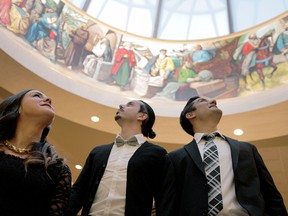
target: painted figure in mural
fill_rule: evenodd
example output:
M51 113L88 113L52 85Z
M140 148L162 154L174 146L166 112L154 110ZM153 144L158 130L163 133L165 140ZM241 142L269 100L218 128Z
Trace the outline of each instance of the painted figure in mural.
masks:
M37 216L49 216L64 215L68 204L71 186L71 172L64 159L58 155L53 146L47 141L47 137L54 119L55 113L51 103L51 98L46 95L41 91L28 89L20 92L1 101L0 106L0 184L2 185L0 196L0 211L2 216L18 216L22 215Z
M55 63L57 59L55 51L59 40L58 29L59 28L50 28L52 29L48 30L49 34L48 36L42 38L36 42L36 48L41 54L50 59L51 62ZM55 21L56 23L56 18Z
M113 54L111 48L110 42L108 38L104 37L93 47L92 51L95 55L97 57L103 61L107 62L111 62L113 57Z
M251 90L251 86L247 83L247 81L246 77L251 74L250 73L249 68L253 67L255 65L256 57L256 48L258 48L260 43L260 39L257 37L256 33L253 33L248 36L248 41L244 43L243 47L242 48L241 53L243 57L241 68L241 75L243 78L245 82L245 87L247 90Z
M173 76L175 68L174 62L172 58L167 55L167 50L165 49L160 49L158 55L152 57L150 61L144 66L143 70L149 74L146 93L144 97L146 98L150 98L155 96L158 92L162 91L163 87L165 87L168 82L173 79Z
M213 80L213 73L209 70L203 70L199 72L196 77L191 78L187 78L187 81L190 82L207 82Z
M288 65L288 23L286 23L284 27L284 31L280 33L277 39L276 40L275 44L273 48L273 53L277 55L280 54L282 54L284 56L287 63Z
M248 36L248 41L238 47L235 51L233 55L234 60L238 63L238 71L240 72L245 84L245 88L248 90L251 90L251 86L248 84L247 77L248 75L253 82L252 71L256 71L259 77L261 82L264 89L266 87L264 74L263 69L266 67L272 67L273 70L266 77L271 78L274 73L277 69L277 65L273 62L273 54L271 50L272 42L272 36L275 30L270 30L261 37L259 39L256 34L257 33L253 33Z
M46 12L40 17L38 19L36 15L35 17L35 21L30 27L26 35L25 36L26 40L33 46L36 47L37 44L35 43L41 39L49 36L52 30L57 37L58 33L58 27L57 25L58 15L55 11L51 9L47 9Z
M146 71L150 74L147 91L144 97L150 98L156 95L156 93L162 91L163 87L169 82L169 80L173 78L173 74L175 69L175 66L172 58L168 56L167 55L167 51L166 49L162 49L159 51L159 55L154 56L147 64L144 68L144 71Z
M30 15L30 19L31 23L34 23L44 12L46 7L42 0L27 0L26 2L26 6L25 6L27 11Z
M274 54L271 50L273 33L276 31L272 30L268 30L260 39L259 47L256 50L256 55L255 68L251 68L250 71L252 71L255 69L259 77L262 84L264 90L266 87L265 78L263 70L266 67L272 67L272 71L266 75L269 78L271 78L278 67L277 66L273 60Z
M55 51L59 40L58 25L58 15L55 11L55 7L54 9L48 8L46 8L45 11L40 18L36 14L34 18L35 19L25 36L26 40L41 53L41 54L50 59L50 61L55 63L56 61L56 56Z
M74 69L78 69L82 60L82 55L86 44L89 38L88 24L86 23L84 23L81 27L75 30L72 30L69 36L71 37L71 41L68 46L65 52L65 62L66 66L71 67L74 71Z
M83 67L83 72L86 74L91 75L89 74L94 74L96 70L97 63L100 59L100 61L111 62L113 57L113 54L111 48L110 42L108 38L105 37L98 41L98 42L92 49L92 53L94 54L88 55L87 55L83 63L84 69Z
M176 71L177 81L178 83L182 83L189 82L189 79L197 77L197 72L195 72L192 68L193 65L192 64L190 61L186 61L182 67L178 70Z
M167 51L166 49L162 49L159 51L159 55L156 58L150 70L150 72L151 76L155 77L156 76L160 76L164 78L162 79L167 79L172 72L173 72L175 68L173 60L169 57L167 55Z
M199 75L192 69L192 62L190 61L186 61L182 67L175 72L175 76L177 76L177 81L175 82L168 82L161 92L155 93L157 94L153 97L155 98L160 97L170 98L169 99L175 100L175 94L179 87L186 83L190 82L189 79L194 78L195 78Z
M7 29L13 32L18 34L25 35L30 25L30 21L29 16L30 16L25 7L25 1L23 0L12 0L12 3L10 8L9 9L9 14L10 24L5 26L7 27Z
M192 53L192 60L193 64L195 64L203 62L207 62L214 58L215 54L215 52L211 50L203 50L203 47L199 44L198 44L194 47L194 51Z
M0 26L5 26L10 25L10 20L9 11L12 4L12 0L0 0Z
M4 7L0 9L1 11L1 15L5 21L6 19L5 24L9 30L22 35L26 35L27 32L30 27L34 22L38 22L43 13L46 12L44 13L56 12L57 8L57 3L53 0L47 0L43 1L39 0L12 0L12 2L9 0L2 6ZM7 15L6 7L10 4L8 3L12 3L10 7L8 12L9 14L9 25L7 22Z
M184 83L176 89L175 93L174 98L176 101L184 101L188 99L193 96L197 96L199 95L196 89L194 88L193 87L193 83L203 83L208 82L214 79L213 74L210 70L202 70L194 77L187 78L186 83Z
M113 81L108 84L114 85L118 85L122 91L129 89L129 80L131 77L131 73L133 68L136 64L136 58L134 53L132 49L132 43L128 42L124 42L123 47L121 47L116 51L115 58L115 62L112 68L112 75Z
M41 17L43 13L44 13L48 10L52 11L56 11L57 7L57 5L55 1L53 0L26 0L26 4L25 7L27 11L30 15L30 19L31 23L35 23L33 22L38 21L39 17Z
M151 216L153 201L155 199L155 206L158 207L160 193L159 195L163 172L162 174L165 156L167 152L165 149L146 140L146 137L152 139L156 137L156 133L152 130L155 120L155 115L153 110L148 104L141 100L133 100L125 104L121 104L114 118L117 123L120 127L120 133L116 135L115 141L113 143L95 147L90 153L80 174L73 186L71 192L70 202L66 216L76 216L82 208L81 216L97 216L101 215L128 216Z
M222 116L222 110L218 109L215 99L208 100L200 97L192 97L187 102L180 115L180 123L183 130L194 138L192 141L183 147L168 153L166 156L166 164L164 170L164 181L162 185L162 189L160 205L157 215L162 216L210 215L265 216L287 216L287 211L283 199L276 186L271 175L265 165L263 160L256 147L250 143L238 141L223 135L217 128ZM217 160L217 163L210 163Z

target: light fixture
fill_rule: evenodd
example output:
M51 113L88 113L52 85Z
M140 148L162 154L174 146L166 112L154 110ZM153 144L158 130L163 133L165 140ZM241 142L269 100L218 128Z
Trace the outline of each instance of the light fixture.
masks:
M239 136L243 134L244 133L242 129L235 129L234 132L235 135Z
M91 119L91 121L95 122L99 122L100 120L101 119L97 116L92 116Z
M75 168L79 170L83 169L82 168L82 166L80 165L75 165Z

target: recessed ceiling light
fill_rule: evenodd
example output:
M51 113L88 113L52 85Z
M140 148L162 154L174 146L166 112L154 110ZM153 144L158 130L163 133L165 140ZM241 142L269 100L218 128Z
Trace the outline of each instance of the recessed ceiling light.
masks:
M91 121L95 122L99 122L100 121L99 117L95 116L92 116L91 119Z
M79 170L83 169L82 168L82 166L80 165L75 165L75 168Z
M243 134L244 133L242 129L235 129L234 132L235 135L239 136Z

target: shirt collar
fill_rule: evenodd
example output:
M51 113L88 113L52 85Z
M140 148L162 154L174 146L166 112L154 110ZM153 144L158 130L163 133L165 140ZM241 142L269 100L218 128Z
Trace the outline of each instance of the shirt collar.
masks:
M208 133L196 133L194 134L194 138L197 144L198 143L200 142L203 135ZM217 130L211 133L215 133L215 132L219 133L221 137L225 140L225 138L219 130Z

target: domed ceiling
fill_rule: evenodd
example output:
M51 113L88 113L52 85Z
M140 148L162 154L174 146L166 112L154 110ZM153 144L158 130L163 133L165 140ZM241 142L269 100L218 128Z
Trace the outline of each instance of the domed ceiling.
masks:
M219 107L223 110L224 115L231 115L255 110L287 101L288 76L287 65L287 59L283 43L287 34L288 18L286 13L282 14L271 20L245 31L205 40L163 40L135 35L107 25L90 16L88 7L87 15L68 2L51 0L43 2L39 2L38 9L27 1L25 5L12 3L10 11L5 17L5 6L2 10L0 36L2 49L20 63L38 76L69 92L112 109L118 108L119 104L124 103L132 99L141 99L150 103L159 117L177 118L187 99L196 95L217 99ZM103 18L107 4L102 2L103 11L98 11L99 18ZM212 11L225 9L216 4L211 6ZM182 10L184 5L180 4L175 11ZM164 3L163 10L168 10L169 6ZM197 4L198 11L202 7ZM135 3L134 7L140 6Z
M117 108L119 104L132 99L141 99L146 100L152 104L158 116L177 117L186 100L195 95L218 99L219 105L226 115L257 109L287 100L287 80L286 57L281 45L282 36L286 34L287 15L284 14L266 23L247 31L218 38L193 41L162 40L142 37L126 33L106 25L82 13L68 3L61 2L47 1L43 6L42 14L30 16L29 11L35 13L35 9L13 4L10 13L10 24L4 24L5 28L1 28L2 49L33 72L45 79L66 90L90 100L110 107ZM262 100L268 96L270 100ZM39 69L39 63L44 66Z

